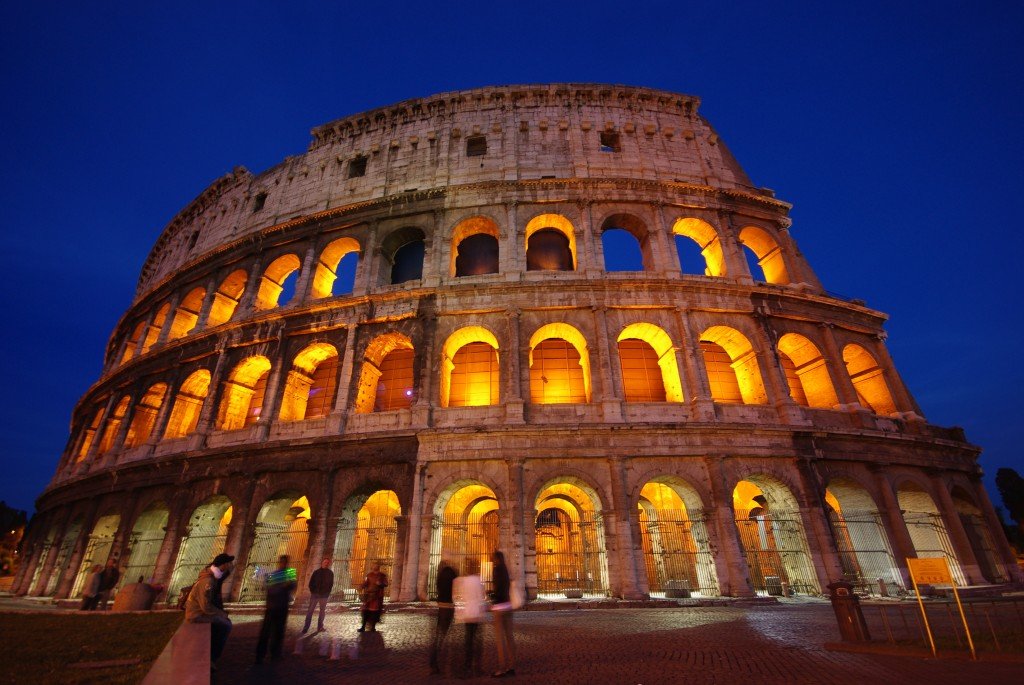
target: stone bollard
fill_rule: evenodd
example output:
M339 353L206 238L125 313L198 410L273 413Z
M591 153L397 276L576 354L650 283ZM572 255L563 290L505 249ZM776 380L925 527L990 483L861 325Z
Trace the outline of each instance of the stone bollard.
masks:
M859 598L852 593L853 585L847 581L841 580L831 583L827 587L830 592L830 599L836 616L840 634L844 642L864 642L871 641L859 602Z

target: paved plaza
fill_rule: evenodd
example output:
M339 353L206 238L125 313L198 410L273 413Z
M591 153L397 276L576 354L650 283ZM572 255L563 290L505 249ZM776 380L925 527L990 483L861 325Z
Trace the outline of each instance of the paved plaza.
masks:
M780 684L958 684L981 681L989 685L1020 682L1023 664L1015 663L830 652L823 648L825 642L839 641L834 616L828 603L783 603L744 607L707 607L533 611L516 613L515 626L519 654L515 677L506 680L520 684L637 684L676 683L725 685L733 683ZM442 682L449 678L482 683L498 682L488 676L466 678L461 669L463 627L454 625L449 636L450 652L445 676L430 676L427 660L432 614L402 610L386 614L378 636L368 636L360 657L352 660L349 653L359 637L357 613L348 610L328 618L328 632L308 641L302 656L291 653L304 618L298 612L290 618L285 655L280 661L254 665L254 652L261 618L257 616L235 616L235 627L213 682L221 684L308 683L371 683L377 685ZM496 666L492 627L484 626L484 671L489 674ZM332 661L318 654L321 641L341 637L341 659Z

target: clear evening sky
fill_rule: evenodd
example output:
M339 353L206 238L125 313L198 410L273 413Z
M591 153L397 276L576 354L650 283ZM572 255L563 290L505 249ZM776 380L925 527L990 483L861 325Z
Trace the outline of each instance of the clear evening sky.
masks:
M0 402L0 500L30 511L61 458L76 400L98 379L107 338L131 301L141 265L166 223L211 182L240 164L259 172L307 148L310 128L348 114L442 91L500 84L581 81L650 86L699 96L706 116L757 185L769 187L794 206L792 235L827 289L890 314L888 347L904 379L932 424L964 426L969 440L985 448L981 461L993 501L1000 504L991 478L1002 465L1024 472L1020 437L1024 363L1017 347L1024 335L1024 241L1016 208L1024 186L1024 2L693 3L427 2L86 3L42 1L4 4L0 10L0 183L2 198L4 326Z

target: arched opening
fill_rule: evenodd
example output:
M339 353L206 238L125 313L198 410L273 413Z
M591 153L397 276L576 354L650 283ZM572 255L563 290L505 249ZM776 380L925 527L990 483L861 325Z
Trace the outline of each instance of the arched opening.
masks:
M837 478L830 481L826 490L825 499L831 532L838 552L845 579L864 591L876 594L882 592L880 581L884 581L886 587L898 588L903 585L902 577L898 570L880 512L868 491L856 482L848 479Z
M320 418L328 415L332 409L337 386L338 356L336 348L330 344L321 342L309 345L297 355L287 378L281 406L280 415L281 421L294 421Z
M538 595L547 595L604 597L608 595L608 578L604 531L599 498L592 488L574 477L555 480L542 489L535 500L535 537Z
M885 415L896 413L897 409L885 379L883 370L879 366L873 356L861 346L856 344L847 344L843 350L843 358L847 371L856 391L860 405L869 408L876 414Z
M158 554L165 537L169 513L166 505L161 502L154 502L146 508L136 521L128 541L128 545L123 565L119 587L126 584L138 582L140 577L144 580L150 580L154 573Z
M227 276L215 292L207 321L207 327L213 328L229 321L234 313L241 299L246 285L247 275L246 270L236 270Z
M157 383L149 388L136 406L124 443L126 448L132 448L144 445L151 435L157 415L163 403L167 388L165 383Z
M146 324L145 321L140 321L133 330L128 339L125 345L124 351L120 363L124 363L130 360L135 354L138 349Z
M130 396L124 395L106 420L98 449L98 454L105 454L113 448L116 437L130 405Z
M40 544L41 546L37 558L36 564L33 569L31 581L28 585L27 595L35 595L39 594L37 586L42 570L46 565L49 555L55 553L54 544L58 530L58 524L50 525L46 536ZM22 563L28 563L29 556L22 559ZM50 573L57 573L58 571L55 566Z
M605 270L609 272L624 271L644 271L653 269L653 257L649 232L644 222L635 216L627 214L617 214L606 218L601 227L601 237L604 256Z
M265 356L253 356L242 361L233 369L225 385L219 409L218 427L222 430L237 430L253 424L260 420L271 363Z
M720 277L726 275L726 266L721 242L717 232L709 223L696 218L680 218L672 225L676 249L682 273Z
M815 594L820 591L810 558L798 504L787 487L770 476L758 475L738 482L733 492L733 504L739 537L747 562L752 584L756 592L762 595L787 596L792 593Z
M718 596L719 590L715 566L709 543L706 520L699 494L687 483L679 479L665 477L647 482L642 488L637 506L642 547L650 592L653 597L684 598L695 594L699 596Z
M80 596L94 564L105 566L112 549L114 538L120 522L120 514L112 513L100 517L96 522L88 538L82 560L69 597L76 598Z
M288 303L294 295L295 284L301 264L299 258L293 254L286 254L277 258L266 268L260 282L255 302L256 311L272 309Z
M923 488L915 483L908 481L900 485L897 491L897 499L917 557L922 558L945 558L952 574L958 585L962 586L967 584L940 512L930 494Z
M359 244L355 239L348 237L342 237L331 242L322 251L315 269L311 289L311 299L318 299L351 293L354 285L355 267L358 262L360 248Z
M577 329L563 322L544 325L534 333L530 341L530 380L531 402L535 404L576 403L589 403L591 398L591 387L589 354L585 338Z
M542 214L532 219L525 228L527 271L574 271L578 262L574 227L569 220L558 214Z
M713 401L721 403L763 404L767 402L767 396L763 383L754 349L748 339L741 333L735 329L724 326L713 326L705 331L700 338L700 345L703 355Z
M48 576L45 580L45 584L38 593L41 596L52 596L55 592L64 573L70 572L66 567L79 537L82 533L83 523L81 516L76 516L66 528L63 536L56 550L56 556ZM35 588L38 581L38 576L42 569L44 557L40 556L40 564L36 570L36 576L31 587ZM49 554L55 554L52 549Z
M152 321L146 330L142 345L140 354L144 354L148 351L155 345L159 338L160 333L165 323L170 310L170 304L165 302L157 311Z
M965 532L969 544L978 563L979 569L985 579L991 583L1000 583L1009 581L999 562L999 556L990 530L986 523L981 510L974 502L973 497L961 487L957 486L952 490L951 495L954 506Z
M390 333L378 337L371 342L366 351L356 395L355 408L356 413L367 413L400 410L411 407L415 396L414 369L415 354L411 341L405 336L399 333Z
M172 439L185 437L191 434L196 430L201 410L207 396L211 379L211 373L205 369L199 369L188 376L179 389L173 405L163 439Z
M457 277L499 273L499 228L494 221L486 217L477 216L463 220L454 228L451 242L452 248L450 274Z
M264 601L266 594L266 576L276 569L280 555L288 555L298 578L305 578L305 555L308 538L308 524L311 514L307 498L293 492L276 494L264 504L257 518L252 542L243 574L238 598L240 602Z
M217 555L224 552L228 529L232 519L233 510L231 502L226 496L217 495L200 504L192 513L179 547L167 593L167 603L174 602L183 588L192 586L201 571L208 566Z
M442 559L448 561L460 575L477 570L487 590L491 589L493 580L491 554L499 548L499 505L493 490L478 481L462 480L451 485L441 493L434 505L427 587L430 598L435 598L437 570Z
M839 403L824 360L818 348L804 336L788 332L780 338L778 343L779 359L786 376L791 398L797 404L814 408L832 409Z
M99 429L102 419L103 409L95 409L92 420L84 431L80 439L75 461L77 464L86 458L96 436L96 434Z
M445 342L442 349L440 399L441 407L489 406L499 403L499 382L498 341L491 332L481 326L469 326L454 332Z
M381 253L390 263L389 284L397 284L420 280L422 276L425 252L425 234L419 228L407 227L392 232L381 244Z
M397 534L397 519L402 513L397 494L391 490L378 490L370 494L355 494L347 500L339 518L332 564L336 581L331 595L337 599L354 601L358 599L360 585L376 563L380 565L383 572L392 580ZM384 590L386 596L390 596L390 586Z
M175 311L168 337L169 341L181 338L187 335L196 327L205 295L205 288L197 287L188 293Z
M743 247L755 256L757 268L751 268L751 276L757 280L756 274L760 272L765 282L773 284L786 284L790 282L789 276L781 248L766 230L753 226L747 226L740 231L739 240Z
M684 398L674 347L668 335L663 329L648 323L636 323L625 327L618 337L618 349L626 402L682 402Z

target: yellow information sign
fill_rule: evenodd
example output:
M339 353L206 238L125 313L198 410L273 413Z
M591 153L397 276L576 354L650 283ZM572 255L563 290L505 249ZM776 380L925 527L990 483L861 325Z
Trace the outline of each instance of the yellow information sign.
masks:
M947 561L943 556L936 558L908 558L908 567L914 581L918 584L949 584L953 586L954 582Z

